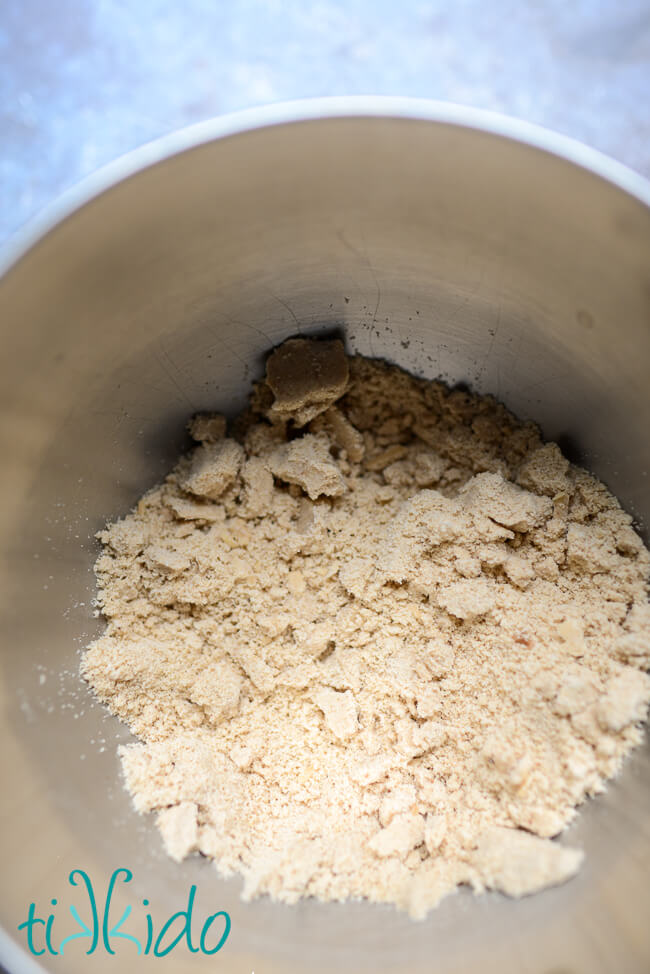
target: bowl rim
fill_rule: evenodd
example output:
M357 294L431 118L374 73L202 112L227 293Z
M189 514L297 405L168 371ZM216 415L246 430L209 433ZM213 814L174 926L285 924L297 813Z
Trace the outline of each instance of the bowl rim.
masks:
M123 154L89 174L55 197L0 245L0 280L40 240L58 225L87 203L129 177L183 152L222 138L280 125L348 118L368 119L375 118L398 119L451 125L497 136L543 151L584 169L612 184L650 208L650 180L622 163L578 140L531 122L497 112L451 102L422 98L375 95L344 95L290 100L252 107L213 117L172 131Z

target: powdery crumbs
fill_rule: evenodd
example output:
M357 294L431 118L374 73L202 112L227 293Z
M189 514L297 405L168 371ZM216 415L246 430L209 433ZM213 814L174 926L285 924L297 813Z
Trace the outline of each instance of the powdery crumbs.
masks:
M584 857L582 851L561 846L527 833L506 828L494 827L487 830L479 835L476 849L472 857L472 863L485 887L499 891L514 897L520 897L566 881L577 873Z
M351 691L338 691L328 687L322 687L314 695L314 701L323 712L327 726L340 741L350 738L358 729L357 710L354 696Z
M307 895L333 901L356 897L395 904L419 919L460 884L521 896L571 878L583 855L554 841L586 796L598 794L640 738L650 696L650 607L646 598L650 557L617 502L596 480L493 400L414 378L381 362L345 357L341 343L297 340L271 352L265 381L254 388L249 409L230 429L219 414L200 414L188 426L198 444L127 517L105 528L96 571L106 631L85 653L81 669L97 696L139 736L140 743L119 749L126 782L139 812L155 812L166 850L176 861L196 851L213 859L221 875L243 874L245 899L264 894L290 904Z
M180 803L160 811L157 817L157 824L162 836L165 848L169 856L179 863L189 854L197 849L198 834L197 821L197 806L191 802L180 802Z
M236 480L244 455L242 447L233 440L224 438L216 442L205 442L195 449L179 473L179 486L186 492L197 497L218 500L226 489Z
M304 490L310 499L315 500L322 495L329 496L338 496L348 488L339 468L332 458L330 452L330 443L325 435L306 434L300 440L294 440L275 449L268 458L268 468L281 481L298 486Z

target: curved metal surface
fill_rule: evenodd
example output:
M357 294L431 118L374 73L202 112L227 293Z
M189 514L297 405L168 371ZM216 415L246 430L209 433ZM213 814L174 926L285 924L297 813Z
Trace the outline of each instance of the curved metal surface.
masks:
M407 97L373 96L329 96L318 98L300 99L241 110L188 126L148 143L102 167L62 194L14 235L0 252L0 275L41 237L79 207L125 178L166 158L208 141L267 126L312 120L329 117L397 117L459 125L503 136L560 156L598 174L650 206L650 182L633 170L601 152L574 139L538 125L494 112L445 101Z
M645 972L650 964L647 912L650 853L650 761L647 747L636 753L606 793L585 806L570 836L588 852L582 875L565 886L519 902L459 893L419 925L389 909L363 905L239 903L239 881L223 882L203 860L176 865L163 856L152 822L136 816L121 786L114 746L129 734L92 701L78 677L78 652L100 627L92 611L94 534L107 519L123 512L167 470L184 441L184 420L196 408L238 409L267 349L293 333L343 328L350 349L390 359L415 372L493 392L521 415L530 416L605 480L642 522L649 524L650 190L640 177L567 139L478 111L401 99L328 99L253 111L193 127L134 153L82 184L21 235L3 257L0 304L3 344L0 424L3 476L0 522L2 641L0 672L3 789L0 808L4 877L0 894L0 921L13 942L31 901L65 900L69 869L83 867L102 885L118 865L134 870L130 903L148 897L156 921L181 908L191 882L197 884L202 913L228 909L233 931L224 952L212 960L185 952L174 955L175 971L397 971L557 973ZM109 970L111 957L69 950L65 971ZM1 955L12 971L28 970L14 950ZM141 957L132 966L145 970L162 961Z

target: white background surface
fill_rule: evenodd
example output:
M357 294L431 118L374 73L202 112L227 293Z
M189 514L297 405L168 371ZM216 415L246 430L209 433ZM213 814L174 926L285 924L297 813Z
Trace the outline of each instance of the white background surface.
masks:
M501 111L548 126L592 145L650 176L650 0L365 0L95 0L0 0L0 243L63 189L122 153L175 128L238 108L298 97L334 94L391 94L433 97Z

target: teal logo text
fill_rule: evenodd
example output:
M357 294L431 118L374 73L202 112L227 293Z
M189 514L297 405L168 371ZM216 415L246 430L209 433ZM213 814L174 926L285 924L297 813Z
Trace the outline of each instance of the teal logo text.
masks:
M229 914L222 910L208 915L202 924L193 917L197 887L192 885L188 894L187 907L171 915L156 932L150 912L145 911L150 902L145 898L141 901L144 908L144 917L139 923L131 905L127 905L118 920L110 910L116 883L129 884L134 876L129 869L122 867L114 870L108 882L105 895L99 903L91 879L83 869L73 869L68 876L68 883L80 891L84 902L82 911L74 904L69 905L69 911L75 926L71 932L59 933L59 928L63 926L56 911L47 911L47 916L38 915L35 901L29 905L27 918L17 926L19 931L24 931L29 951L36 956L47 954L65 956L68 950L83 945L88 956L101 949L113 955L120 946L126 946L137 955L141 954L162 957L181 945L191 952L213 955L221 950L229 936L231 924ZM58 899L50 899L50 907L57 907Z

